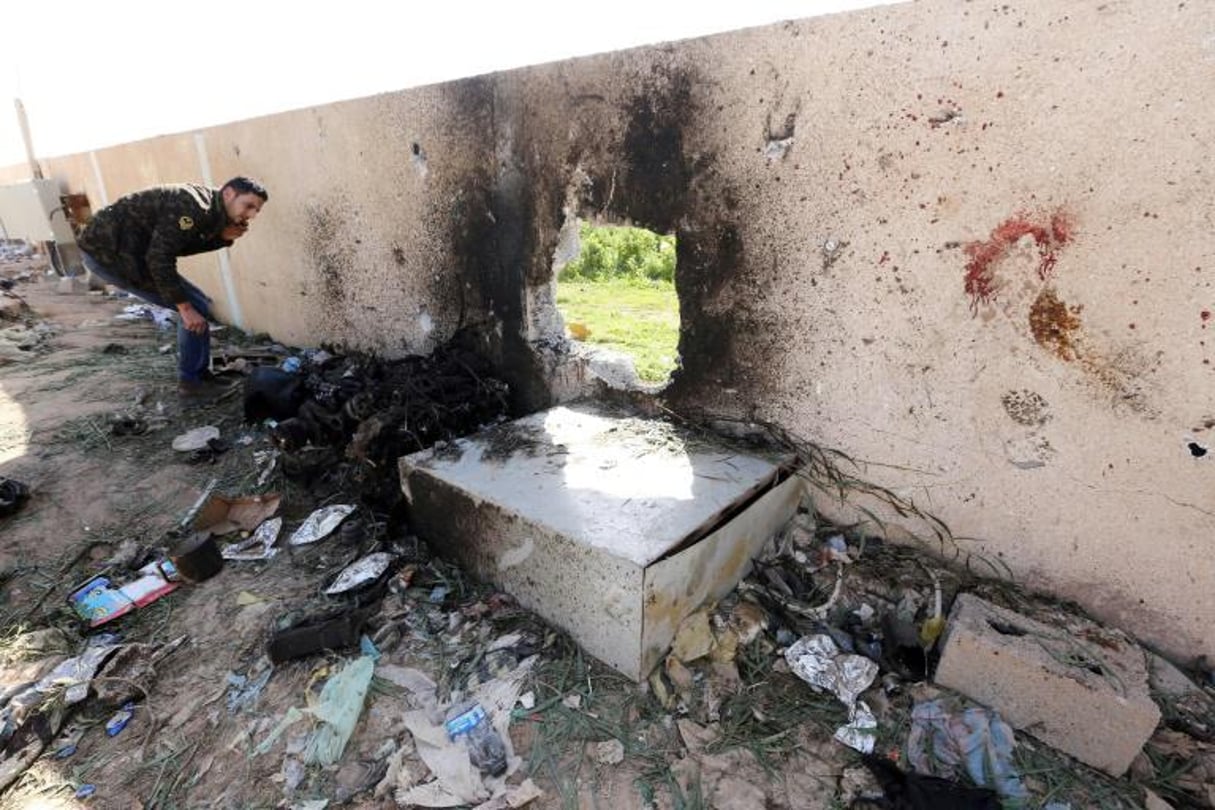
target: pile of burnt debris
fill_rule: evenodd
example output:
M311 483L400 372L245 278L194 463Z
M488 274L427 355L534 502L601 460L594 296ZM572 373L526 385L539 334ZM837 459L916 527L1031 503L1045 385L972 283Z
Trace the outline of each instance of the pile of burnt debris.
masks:
M508 411L509 386L494 375L492 364L476 350L476 334L466 329L428 355L412 355L394 361L357 353L339 357L327 351L306 352L300 357L287 358L281 365L253 367L245 381L244 416L249 423L271 420L270 437L280 455L280 469L287 478L308 485L357 494L364 504L376 510L391 511L400 501L397 458L469 434L505 418Z

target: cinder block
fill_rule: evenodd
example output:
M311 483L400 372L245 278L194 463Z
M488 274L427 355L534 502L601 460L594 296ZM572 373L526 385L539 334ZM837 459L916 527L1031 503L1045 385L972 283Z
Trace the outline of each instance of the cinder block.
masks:
M1142 649L1122 636L1088 623L1071 626L1050 626L963 593L955 602L948 621L936 682L998 711L1011 725L1092 766L1117 777L1124 773L1155 729L1162 714L1149 695L1146 659Z

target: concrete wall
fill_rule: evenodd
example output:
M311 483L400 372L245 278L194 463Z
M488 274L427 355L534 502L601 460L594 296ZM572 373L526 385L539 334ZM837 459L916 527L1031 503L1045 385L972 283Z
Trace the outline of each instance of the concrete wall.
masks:
M216 182L241 171L266 181L272 200L249 235L230 252L231 289L244 325L298 344L337 341L394 352L425 350L463 324L483 323L525 410L584 389L585 369L570 360L551 310L552 257L567 215L630 221L677 235L682 368L666 395L674 407L760 417L871 463L864 475L944 519L964 552L1004 562L1026 583L1063 594L1177 655L1215 654L1215 453L1196 458L1189 445L1215 447L1213 240L1210 77L1215 64L1215 9L1206 3L1153 0L1041 0L995 5L934 0L554 64L258 119L46 163L72 189L115 196L150 182L201 179L200 142ZM226 288L216 257L198 257L189 271L217 296Z

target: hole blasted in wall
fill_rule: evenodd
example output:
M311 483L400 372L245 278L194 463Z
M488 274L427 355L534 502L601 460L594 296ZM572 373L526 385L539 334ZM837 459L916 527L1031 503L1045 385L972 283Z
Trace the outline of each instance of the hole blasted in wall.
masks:
M625 224L592 224L567 211L554 253L552 282L532 297L532 323L536 341L555 343L583 360L591 374L613 389L657 391L666 385L678 364L679 304L675 286L676 237Z

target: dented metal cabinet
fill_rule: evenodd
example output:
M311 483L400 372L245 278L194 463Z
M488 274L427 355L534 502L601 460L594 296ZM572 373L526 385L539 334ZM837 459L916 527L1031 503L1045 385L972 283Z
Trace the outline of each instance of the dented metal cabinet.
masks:
M795 512L801 483L789 470L790 459L741 450L718 440L684 432L665 422L615 413L593 406L554 408L400 460L401 479L416 531L435 548L514 596L523 605L566 630L587 651L630 678L642 680L665 655L680 620L704 604L723 597L746 574L757 551Z

